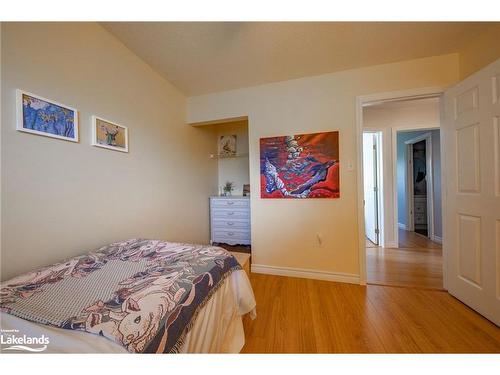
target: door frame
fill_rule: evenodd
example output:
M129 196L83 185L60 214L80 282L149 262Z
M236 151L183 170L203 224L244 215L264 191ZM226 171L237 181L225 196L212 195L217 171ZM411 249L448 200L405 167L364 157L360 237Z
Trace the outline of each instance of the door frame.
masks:
M413 145L418 142L425 140L426 146L426 178L427 200L426 198L427 212L428 238L434 241L434 190L433 173L432 136L431 132L427 132L423 134L406 141L405 142L406 148L405 152L406 156L406 191L407 213L407 230L414 231L414 215L413 168Z
M383 131L384 130L370 127L363 128L362 134L369 133L376 136L376 147L377 145L376 154L376 180L377 192L376 196L377 224L378 233L377 238L377 245L383 247L385 244L385 238L384 234L385 230L384 221L384 199L383 170L383 164L382 160L383 154ZM363 192L363 202L364 200L364 190ZM363 220L364 218L364 208L363 210Z
M366 285L366 256L364 220L364 206L363 202L364 198L363 179L363 162L362 158L363 146L363 141L362 137L363 131L363 106L385 102L416 99L420 99L428 97L441 97L446 88L441 86L433 86L435 87L417 88L397 91L376 93L374 94L357 96L355 105L356 107L356 134L357 178L357 211L358 235L359 281L361 285ZM444 267L446 263L446 254L443 250L443 278L444 287L446 290L446 267ZM394 150L395 137L393 132L392 136L393 150ZM442 198L443 206L445 203L445 196L442 192ZM393 178L396 175L393 162ZM395 238L398 239L397 232L397 228L395 228ZM395 218L397 218L397 212L393 212ZM397 201L396 203L395 207L397 210ZM441 109L441 118L443 116Z

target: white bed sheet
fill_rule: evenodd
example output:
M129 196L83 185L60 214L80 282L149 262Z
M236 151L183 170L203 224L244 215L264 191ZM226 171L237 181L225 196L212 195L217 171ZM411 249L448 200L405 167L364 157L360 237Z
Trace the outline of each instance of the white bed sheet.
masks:
M233 271L217 291L200 311L193 326L187 335L180 351L182 353L236 353L240 352L245 342L242 319L243 315L250 313L252 318L256 317L255 307L256 303L249 279L243 270ZM123 347L110 340L100 336L84 332L63 329L35 323L1 312L0 317L0 330L18 330L17 336L25 335L30 336L39 336L43 334L51 340L44 352L51 353L128 353ZM10 352L3 349L6 345L2 345L2 354Z

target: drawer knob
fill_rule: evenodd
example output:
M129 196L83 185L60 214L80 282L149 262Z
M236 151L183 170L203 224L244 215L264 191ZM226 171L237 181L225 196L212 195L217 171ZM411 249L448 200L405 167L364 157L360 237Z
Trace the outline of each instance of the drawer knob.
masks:
M226 214L230 216L234 215L234 212L229 212Z
M227 205L232 205L235 203L231 201L229 201L228 203L227 201Z
M234 224L234 222L227 222L228 227L229 226L233 226Z
M232 232L228 232L228 233L229 236L233 236L235 234Z

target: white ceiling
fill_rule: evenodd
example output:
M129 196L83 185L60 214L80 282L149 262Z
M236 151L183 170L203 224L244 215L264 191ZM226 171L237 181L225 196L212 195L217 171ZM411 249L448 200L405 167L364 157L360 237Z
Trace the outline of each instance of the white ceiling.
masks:
M372 65L456 52L466 43L492 25L487 23L398 23L380 22L366 23L344 22L285 23L271 22L151 22L104 22L103 26L118 38L128 47L186 95L191 96L244 87Z

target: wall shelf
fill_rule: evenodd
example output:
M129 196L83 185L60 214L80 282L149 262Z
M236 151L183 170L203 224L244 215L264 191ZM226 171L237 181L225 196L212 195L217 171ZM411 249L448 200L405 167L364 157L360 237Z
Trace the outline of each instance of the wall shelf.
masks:
M219 154L210 154L209 157L211 159L227 159L243 157L247 157L248 155L248 153L242 153L240 154L229 155Z

